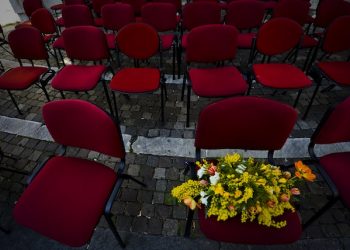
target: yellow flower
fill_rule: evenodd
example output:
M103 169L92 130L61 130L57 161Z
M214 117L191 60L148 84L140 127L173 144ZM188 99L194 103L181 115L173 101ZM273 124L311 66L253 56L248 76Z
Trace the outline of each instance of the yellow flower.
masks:
M239 198L242 194L242 192L241 191L237 189L234 194L234 198Z
M279 183L284 184L288 181L284 178L280 178L279 181Z
M256 183L256 184L261 185L265 186L264 185L266 184L266 180L267 179L261 178L257 180Z
M220 182L219 184L217 184L214 190L215 194L218 194L223 195L224 193L224 189L221 184Z
M224 161L229 164L234 164L239 161L241 157L238 153L233 153L235 154L228 154L224 157Z

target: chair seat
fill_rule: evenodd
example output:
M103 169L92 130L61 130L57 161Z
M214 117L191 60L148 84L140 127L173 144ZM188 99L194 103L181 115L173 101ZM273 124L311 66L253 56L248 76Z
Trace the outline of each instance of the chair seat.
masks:
M95 88L100 80L102 75L107 69L107 67L103 65L83 66L85 65L69 65L62 68L56 75L53 79L51 84L54 89L65 91L88 91Z
M0 89L13 90L21 90L26 89L32 85L37 82L42 74L48 71L48 69L44 67L36 67L26 66L24 67L17 67L9 70L0 76Z
M51 42L51 40L56 36L53 34L45 34L44 36L43 34L44 42L47 43Z
M64 26L64 20L61 16L60 18L56 19L56 25L62 27Z
M261 84L268 87L282 89L299 89L309 87L312 85L312 81L304 74L302 70L292 65L288 64L270 63L264 64L253 64L253 71L255 75L256 80Z
M55 49L64 49L64 41L62 36L59 37L53 42L52 47Z
M74 247L78 247L88 243L100 218L103 213L105 205L113 189L117 179L116 173L111 169L99 163L83 159L64 157L55 157L50 159L22 195L16 204L14 211L14 217L17 222L38 232L50 238Z
M226 221L222 221L218 222L215 217L212 216L205 219L205 214L204 209L199 209L198 212L199 222L201 230L206 237L213 240L227 242L232 242L238 244L261 244L265 245L272 244L284 244L291 243L298 240L301 236L302 230L300 219L297 212L287 212L275 220L286 220L288 224L284 227L279 229L260 225L256 222L252 222L242 223L239 216L233 218Z
M349 86L350 84L350 62L321 62L316 65L324 72L324 73L327 77L338 84L343 85Z
M252 44L253 40L256 36L256 33L241 33L238 35L237 42L237 47L240 48L244 49L248 49L252 48Z
M161 37L160 38L162 43L162 49L164 50L168 50L173 47L172 46L174 42L175 36L174 34L163 34L159 36Z
M308 35L304 35L301 45L301 48L311 48L317 46L318 42L318 40L313 37Z
M345 152L343 153L335 153L326 155L320 158L320 163L326 171L329 176L336 186L339 192L339 194L345 204L350 208L350 184L349 180L350 152Z
M137 93L152 92L158 89L160 85L160 73L159 69L149 68L124 68L117 72L111 81L109 86L112 90L127 93Z
M237 68L229 66L230 67L210 68L206 69L202 68L194 68L189 70L189 77L191 81L193 90L198 96L207 97L222 97L236 95L244 94L247 89L247 84L242 75Z
M95 26L100 27L104 26L103 25L103 19L101 18L94 18L94 22Z
M29 26L32 26L32 24L30 20L26 20L28 21L25 21L16 25L15 28L16 29Z
M116 48L115 39L116 35L111 33L107 33L106 35L105 33L107 44L109 49L114 49Z

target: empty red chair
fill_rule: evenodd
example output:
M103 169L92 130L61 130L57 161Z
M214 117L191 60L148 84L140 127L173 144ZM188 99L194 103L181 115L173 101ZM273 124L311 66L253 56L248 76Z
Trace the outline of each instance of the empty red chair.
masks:
M296 22L290 19L281 17L272 19L266 23L259 29L256 40L255 48L251 54L251 63L255 51L263 55L263 60L267 58L266 63L253 63L250 77L252 77L249 81L250 86L248 92L250 92L252 83L252 78L255 78L256 82L266 87L276 90L298 90L298 94L294 102L294 108L297 104L303 89L310 87L312 85L312 81L306 76L302 70L295 66L295 65L283 62L271 62L271 57L292 51L298 47L301 41L303 31L301 26Z
M76 26L64 30L62 34L64 41L67 56L73 61L72 65L67 65L62 68L53 79L51 84L53 88L59 90L63 98L65 98L63 91L71 91L75 92L82 91L88 91L94 89L101 80L105 91L108 104L111 107L109 96L106 85L105 79L102 77L104 73L110 69L106 64L102 64L103 60L108 61L110 57L105 35L102 30L92 26ZM89 61L94 63L93 65L79 64L74 64L77 61Z
M199 117L195 135L196 161L201 161L201 150L224 149L267 150L269 162L273 164L273 154L275 150L280 150L283 146L290 134L297 120L297 113L292 107L275 101L257 97L234 97L219 101L209 105L202 110ZM287 226L279 229L261 226L256 222L248 223L241 223L240 218L236 218L230 219L224 222L219 222L213 217L206 218L203 209L199 209L198 214L200 229L206 237L213 240L236 243L247 244L284 244L294 242L300 238L302 231L300 218L297 212L288 212L284 214L282 219L287 221ZM189 210L186 227L185 236L189 236L191 224L194 210Z
M178 77L180 77L181 69L182 55L182 51L186 49L187 45L187 39L188 33L184 33L185 31L189 31L194 28L202 25L211 24L221 24L221 8L219 4L214 2L201 1L203 2L196 2L188 3L184 6L182 14L182 19L180 29L181 34L180 34L178 50Z
M51 80L55 73L50 67L49 58L42 35L38 29L30 26L26 26L14 30L9 33L8 38L9 44L14 56L19 62L20 66L10 69L0 76L0 88L7 91L19 114L23 114L22 113L18 106L12 93L12 91L17 91L24 90L34 85L36 85L42 89L48 101L50 101L46 86L50 80ZM47 64L47 67L43 66L34 66L33 60L45 60ZM30 60L32 65L30 66L23 66L22 60L24 59Z
M144 5L141 10L141 14L142 22L146 23L154 27L160 33L161 45L161 49L164 51L173 49L172 66L173 79L175 79L175 63L177 43L178 39L176 34L177 24L177 16L176 12L177 12L175 4L165 3L152 3L152 2Z
M66 6L71 5L85 5L85 0L64 0L64 4L60 7L62 11L62 9ZM62 27L66 26L64 24L64 20L62 16L56 19L56 23L58 27Z
M132 179L138 183L143 184L132 177L123 174L125 166L125 150L119 126L108 114L96 106L88 102L79 100L60 100L48 103L43 108L42 113L44 121L55 142L62 145L64 153L51 157L37 168L29 178L29 184L16 204L13 213L16 222L54 240L72 247L78 247L88 244L102 215L106 218L108 224L121 247L125 247L112 219L111 209L122 183L123 179ZM117 171L98 162L81 158L65 156L66 147L76 147L96 151L105 155L120 158L120 162L116 164Z
M23 0L23 7L24 11L28 18L30 18L33 12L38 9L40 8L44 8L43 3L42 5L42 0Z
M114 92L116 91L123 94L135 94L150 93L154 92L160 88L161 90L160 96L161 100L161 120L164 121L164 91L167 91L161 70L162 61L159 36L156 30L150 25L143 23L130 23L122 28L118 33L116 38L118 51L134 60L134 67L121 67L116 73L110 82L109 86L112 91L113 100L116 114L118 114L115 94ZM158 67L152 66L141 67L141 63L158 54L160 54L160 61Z
M332 22L329 26L325 32L324 39L320 40L320 44L319 49L323 52L323 56L319 59L311 69L309 73L312 76L316 83L316 87L312 95L311 99L307 108L304 114L303 119L305 119L312 105L314 99L321 85L323 79L325 79L329 82L331 82L331 86L322 91L329 90L337 85L343 87L350 87L350 64L349 57L347 61L339 61L329 60L327 61L323 58L327 55L330 56L333 54L350 50L350 15L346 16L339 17ZM315 51L314 56L310 63L314 60L317 55L317 51Z
M223 64L219 67L208 67L208 65L214 65L219 62L223 62L228 61L233 62L236 54L236 48L238 31L235 27L221 24L207 25L194 28L189 33L187 40L187 45L185 59L185 71L183 80L182 97L183 98L187 78L188 78L187 93L187 113L186 126L189 126L190 110L190 104L191 88L196 95L202 97L226 97L245 94L248 86L239 70L234 65L226 66ZM205 63L206 67L192 66Z
M134 15L136 16L140 16L141 14L141 10L143 6L143 5L147 3L146 0L121 0L122 3L128 4L132 6L134 11Z
M350 189L349 180L350 152L345 151L333 153L327 153L321 156L316 154L317 145L331 145L335 143L350 142L350 115L349 117L350 109L350 98L348 98L334 107L330 108L326 113L319 124L314 133L311 137L309 147L309 151L311 158L317 162L317 167L321 175L331 191L331 196L328 197L328 202L321 208L305 223L304 228L309 225L330 208L340 199L346 207L350 207Z

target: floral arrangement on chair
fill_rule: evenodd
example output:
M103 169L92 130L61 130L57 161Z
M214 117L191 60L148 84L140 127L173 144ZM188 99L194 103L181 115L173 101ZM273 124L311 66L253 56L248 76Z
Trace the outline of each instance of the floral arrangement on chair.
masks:
M234 153L218 159L216 163L203 160L196 163L198 180L190 180L172 189L172 195L193 210L197 207L200 208L202 203L206 210L206 216L217 216L218 221L223 221L236 216L241 216L241 222L254 221L256 218L259 224L271 227L281 228L286 226L286 221L275 221L274 218L283 214L285 210L296 211L292 204L300 194L297 184L305 180L310 181L314 181L316 177L312 172L310 168L299 161L295 163L295 172L293 177L290 171L282 171L279 167L257 161L252 158L244 159L240 154Z

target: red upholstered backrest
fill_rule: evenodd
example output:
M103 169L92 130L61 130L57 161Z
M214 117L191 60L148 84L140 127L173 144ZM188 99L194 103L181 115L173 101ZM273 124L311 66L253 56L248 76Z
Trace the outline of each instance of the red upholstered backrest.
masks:
M127 24L134 22L135 20L134 12L132 6L128 4L119 3L116 3L112 4L107 4L103 6L101 10L101 14L103 22L103 25L106 29L113 30L117 31L123 27Z
M122 3L125 3L131 5L133 7L134 13L136 16L140 16L142 6L145 4L146 4L146 0L121 0Z
M94 21L91 13L89 8L85 5L67 5L69 6L64 6L62 10L62 15L64 22L64 24L66 28L74 26L89 25L94 25Z
M118 48L121 52L132 58L143 60L148 58L156 54L159 50L159 37L157 31L151 26L147 24L143 23L132 23L123 27L118 33L116 37L116 40Z
M319 144L326 144L342 142L350 142L350 98L347 98L346 100L339 104L332 110L328 111L319 126L316 130L311 139L314 143Z
M20 59L40 60L44 59L48 59L48 55L41 32L37 28L29 26L23 26L23 27L13 30L9 33L8 38L9 44L13 53L15 58Z
M343 51L350 49L350 15L346 16L344 16L336 18L329 26L327 29L324 40L322 48L325 52L332 53L336 52Z
M65 100L52 101L44 105L42 111L44 121L51 135L56 142L63 145L82 148L99 152L108 155L120 158L125 158L125 151L123 142L121 136L119 125L115 123L111 117L101 109L91 103L81 100L67 99Z
M41 0L23 0L23 8L25 12L26 16L27 14L28 18L30 18L33 12L38 9L44 7Z
M297 119L297 112L291 107L285 104L272 100L256 97L236 97L225 99L209 105L203 109L200 114L197 126L195 138L195 145L197 148L210 149L239 149L262 150L278 150L283 146L294 126Z
M95 13L99 16L101 15L101 9L104 5L109 4L113 4L114 2L114 0L92 0L92 6Z
M215 2L207 2L203 1L205 2L197 2L189 3L184 6L182 15L183 19L183 20L182 24L184 29L190 30L201 25L212 24L217 24L221 23L221 8L219 4Z
M221 24L215 24L211 25L206 25L197 27L191 30L188 35L187 42L188 42L186 50L186 61L191 62L214 62L232 59L234 58L236 53L236 49L237 37L239 32L234 26L230 26Z
M280 17L286 17L291 19L297 22L301 25L303 25L306 23L309 16L309 10L310 6L308 1L303 0L280 0L274 9L273 14L273 18Z
M321 0L319 4L316 11L316 16L314 21L314 25L318 27L327 28L330 23L339 16L348 15L350 14L350 10L348 9L347 4L344 0Z
M162 32L164 31L175 30L177 26L176 6L174 4L166 3L147 3L142 7L141 12L142 22L146 23L154 27L157 31Z
M63 38L66 52L69 58L73 59L84 60L90 60L94 61L98 60L107 59L109 55L108 51L108 47L105 35L103 31L93 26L76 26L65 29L62 33Z
M30 19L32 25L41 31L41 33L46 34L51 34L56 33L56 28L55 21L52 15L48 10L44 8L40 8L33 12Z
M237 29L247 29L259 27L262 23L265 13L265 5L262 1L256 0L237 0L239 1L234 1L230 3L227 7L227 13L225 17L225 23L230 25L234 25Z
M177 12L181 12L182 8L182 1L180 0L153 0L150 2L154 2L169 3L175 5Z
M282 17L272 19L260 27L257 36L256 47L260 53L271 56L283 53L295 47L300 42L303 32L302 27L296 22L290 19Z

